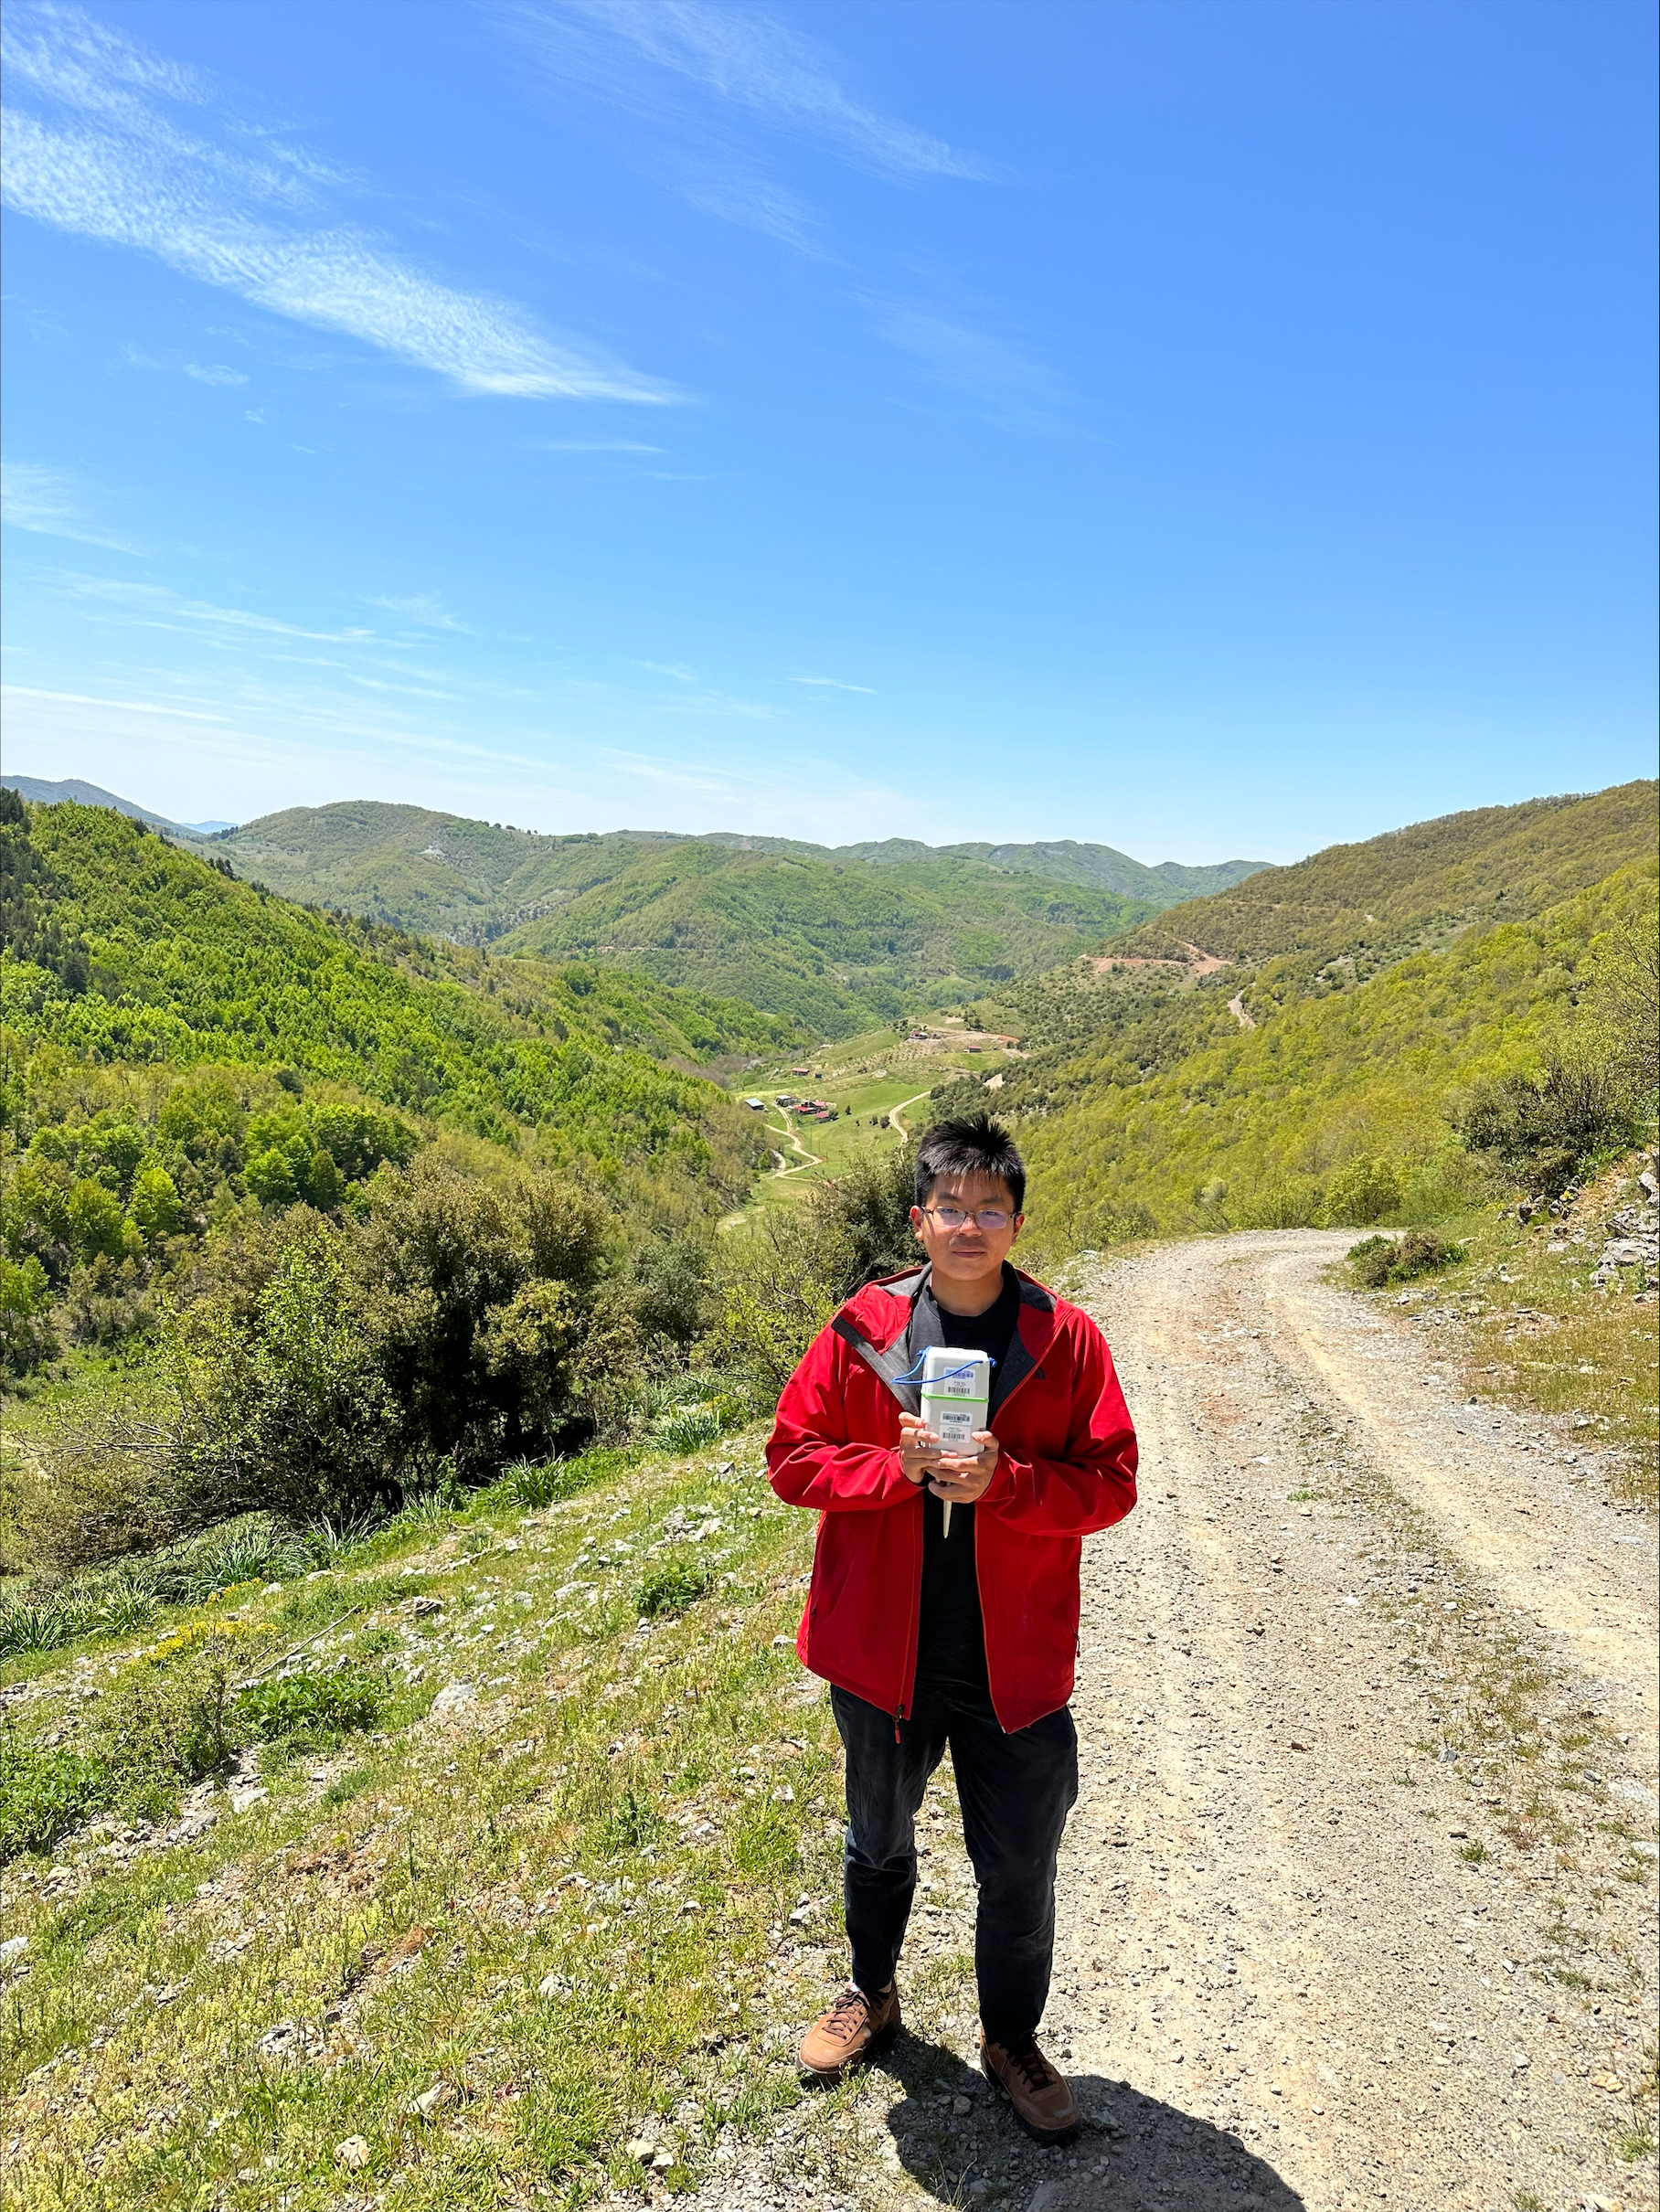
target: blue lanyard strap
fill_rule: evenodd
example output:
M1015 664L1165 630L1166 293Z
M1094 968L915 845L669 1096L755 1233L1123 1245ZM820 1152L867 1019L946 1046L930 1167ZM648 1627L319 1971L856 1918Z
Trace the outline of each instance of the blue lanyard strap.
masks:
M911 1370L894 1378L899 1383L922 1382L925 1388L928 1383L944 1381L972 1373L978 1365L978 1361L971 1361L931 1377L924 1377L920 1371L926 1362L927 1349L925 1348ZM995 1367L997 1363L987 1354L986 1358L988 1367Z

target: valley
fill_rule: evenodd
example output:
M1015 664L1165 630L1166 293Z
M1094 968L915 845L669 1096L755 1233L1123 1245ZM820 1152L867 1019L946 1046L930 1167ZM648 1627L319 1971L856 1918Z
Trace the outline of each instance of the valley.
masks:
M346 824L302 901L239 873L218 841L86 803L0 801L5 1124L0 1343L7 1371L0 1632L0 1890L23 1947L0 1950L16 2048L7 2186L43 2212L73 2163L88 2205L398 2202L451 2212L483 2174L495 2201L857 2212L975 2206L1436 2212L1653 2204L1655 790L1640 785L1443 821L1234 880L1186 903L1030 872L1033 858L1099 877L1115 865L1074 846L827 855L746 840L558 840L559 901L486 942L373 918L339 895L382 820ZM804 2098L792 2040L838 1968L836 1742L825 1697L789 1648L813 1531L771 1498L758 1460L779 1382L848 1285L908 1256L909 1142L931 1118L984 1107L1008 1118L1033 1169L1023 1258L1098 1315L1115 1346L1144 1448L1138 1511L1088 1550L1078 1695L1086 1766L1068 1850L1051 2029L1091 2120L1066 2154L1016 2138L971 2068L970 1887L942 1777L925 1807L926 1877L903 1983L909 2034L861 2080ZM356 891L370 908L452 856Z

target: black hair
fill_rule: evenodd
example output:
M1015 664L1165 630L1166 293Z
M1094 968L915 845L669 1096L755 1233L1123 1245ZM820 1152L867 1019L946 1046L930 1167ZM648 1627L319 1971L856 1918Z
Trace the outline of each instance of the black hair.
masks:
M918 1144L914 1163L915 1203L920 1207L927 1206L936 1180L943 1175L976 1175L1003 1181L1010 1192L1016 1214L1023 1213L1027 1177L1024 1164L1008 1131L984 1111L935 1123L925 1132Z

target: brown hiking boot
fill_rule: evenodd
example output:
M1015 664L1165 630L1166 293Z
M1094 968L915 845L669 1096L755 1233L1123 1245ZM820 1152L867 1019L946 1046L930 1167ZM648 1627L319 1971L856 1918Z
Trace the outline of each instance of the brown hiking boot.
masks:
M802 2069L827 2085L840 2079L846 2072L863 2064L898 2032L901 2022L896 1985L872 1998L851 1983L806 2031L798 2052Z
M1082 2112L1069 2083L1048 2064L1033 2038L1016 2052L989 2041L981 2031L981 2063L984 2075L1007 2095L1020 2125L1036 2142L1054 2145L1073 2140L1082 2126Z

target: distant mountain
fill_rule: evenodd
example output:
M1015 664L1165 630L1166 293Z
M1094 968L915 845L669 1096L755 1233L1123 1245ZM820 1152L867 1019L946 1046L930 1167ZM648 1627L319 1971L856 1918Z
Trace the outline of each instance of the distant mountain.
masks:
M1000 872L1027 874L1157 901L1161 905L1228 888L1269 864L1239 859L1205 867L1165 862L1152 867L1104 845L1061 840L1025 844L960 843L934 848L915 840L894 838L835 847L731 833L709 833L702 841L751 849L835 860L858 859L872 865L886 866L945 857L975 860Z
M0 783L17 792L27 802L48 804L69 802L108 808L175 835L186 836L208 835L233 825L218 823L180 824L97 786L79 780L51 781L6 773L0 775Z
M1066 840L1023 845L980 843L937 848L901 839L835 848L791 839L628 831L551 836L413 806L359 801L280 812L212 835L211 852L237 873L292 899L461 943L559 960L587 959L723 999L735 998L825 1036L842 1035L922 1006L944 1006L1058 966L1208 884L1236 884L1255 864L1147 867L1110 847ZM19 781L25 797L112 805L189 844L205 836L90 785Z

